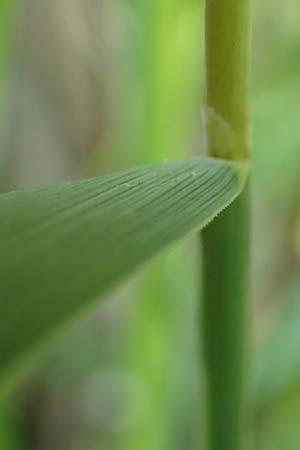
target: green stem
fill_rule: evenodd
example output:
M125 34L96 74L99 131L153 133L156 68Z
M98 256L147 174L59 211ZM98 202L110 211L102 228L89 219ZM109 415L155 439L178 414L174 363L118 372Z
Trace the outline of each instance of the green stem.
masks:
M249 184L240 197L213 222L202 234L203 262L203 319L204 361L207 378L207 450L240 450L243 445L243 431L245 415L245 373L244 368L245 362L246 320L249 286L249 265L250 219ZM250 0L206 0L206 52L207 86L206 133L209 155L236 160L246 160L250 157L249 140L249 110L248 106L251 26L250 11Z
M210 155L232 159L249 158L249 110L248 103L249 91L251 16L250 5L251 0L206 0L206 62L207 96L207 138Z
M204 361L207 375L208 419L208 450L239 450L242 445L242 434L244 415L244 364L246 317L248 294L249 254L249 189L247 188L238 199L215 220L203 233L203 280L204 302L203 308L204 334Z

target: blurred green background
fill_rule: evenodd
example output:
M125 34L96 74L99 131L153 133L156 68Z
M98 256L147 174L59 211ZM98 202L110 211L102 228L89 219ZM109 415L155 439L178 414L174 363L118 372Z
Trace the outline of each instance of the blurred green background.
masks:
M0 186L3 191L88 176L150 162L186 157L201 152L203 138L201 126L204 100L204 25L203 0L0 0ZM202 406L206 391L199 355L197 289L199 274L196 238L192 237L180 243L142 270L107 302L70 328L12 395L0 403L0 450L193 450L200 447L204 422ZM253 254L252 303L249 326L252 337L248 359L248 391L250 407L248 418L248 448L252 450L300 450L300 279L299 274L300 252L300 9L297 0L262 0L254 3L254 25L252 93L254 170L252 178L253 192Z

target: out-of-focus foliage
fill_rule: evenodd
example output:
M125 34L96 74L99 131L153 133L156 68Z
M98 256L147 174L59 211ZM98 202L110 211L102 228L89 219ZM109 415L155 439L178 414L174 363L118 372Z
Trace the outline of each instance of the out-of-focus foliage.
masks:
M3 128L5 127L5 123L4 116L5 116L4 107L6 95L8 79L10 54L10 44L11 34L12 34L10 25L11 25L12 6L10 0L0 0L0 140L3 134ZM3 149L0 145L0 164L3 157Z
M299 232L300 210L300 137L298 119L300 111L299 106L300 86L298 82L300 45L298 27L300 12L296 1L290 0L283 4L266 0L255 6L254 77L253 100L254 122L254 163L253 178L255 214L254 219L254 274L256 351L254 358L255 363L252 389L255 412L254 427L258 449L276 450L281 448L298 449L300 442L300 433L295 418L299 414L300 368L299 347L300 343L299 326L300 317L299 302L300 291L299 282L299 253L297 253L297 236Z
M89 173L97 174L107 168L124 168L138 162L158 161L197 152L201 145L201 101L203 97L203 2L199 0L134 0L93 1L87 0L15 0L17 12L12 39L15 50L3 61L12 60L10 71L1 66L1 73L11 74L5 85L5 129L1 129L1 147L6 152L8 163L2 166L4 188L47 183ZM87 449L104 450L181 450L194 449L195 436L200 434L203 423L198 407L201 379L197 370L196 348L195 261L195 243L191 241L174 248L150 269L114 297L113 301L73 328L42 369L22 387L14 399L21 417L16 418L12 408L1 407L0 439L10 439L3 447L13 449L16 434L19 448L38 450ZM300 10L298 0L262 0L254 3L253 84L252 92L254 169L252 182L254 194L253 295L253 332L256 336L249 389L254 411L250 421L250 450L298 450L300 443L298 420L300 405L299 333L300 313L298 305L299 296L300 162L299 97L300 43L299 32Z

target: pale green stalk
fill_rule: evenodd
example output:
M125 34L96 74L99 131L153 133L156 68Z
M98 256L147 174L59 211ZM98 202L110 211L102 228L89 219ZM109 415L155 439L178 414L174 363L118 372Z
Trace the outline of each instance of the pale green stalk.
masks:
M183 0L136 0L135 5L139 32L135 41L134 66L136 89L131 104L137 106L132 112L134 137L127 145L134 156L133 164L180 158L185 147L181 143L184 137L186 141L186 127L181 123L188 122L185 112L177 106L185 102L189 104L194 95L193 86L197 86L194 51L186 52L192 45L196 50L198 31L195 22L196 12L200 11L199 5L186 4ZM182 294L174 285L174 278L184 279L184 263L182 255L186 256L187 249L182 247L172 254L163 256L145 272L143 279L137 290L137 304L133 320L130 321L129 350L131 361L131 368L145 389L146 399L146 412L141 412L141 419L137 427L122 440L122 449L138 450L148 447L157 450L173 450L178 430L177 422L183 408L173 408L174 396L176 394L176 405L181 405L187 396L177 367L179 355L183 352L186 336L186 325L190 305L186 293L186 287L181 289L184 293L184 312L177 319L177 312L182 310ZM188 36L180 39L182 27L188 17ZM192 83L184 83L187 76ZM185 70L177 64L179 59ZM189 381L189 373L184 378ZM131 75L130 82L135 78Z
M232 159L243 159L249 157L250 138L249 134L250 122L249 105L248 107L249 89L250 57L251 15L250 0L206 0L206 54L207 108L206 112L207 126L207 137L209 153L214 156Z
M202 235L203 255L203 298L204 360L207 379L207 450L241 450L244 445L243 439L246 410L245 399L245 379L246 327L247 306L249 294L249 254L250 230L249 186L246 187L242 195L205 230ZM206 0L206 62L207 84L206 131L208 151L211 156L244 161L246 166L249 157L249 130L250 126L248 100L249 88L250 42L251 29L250 10L250 0Z
M170 381L167 386L162 380L172 372L172 362L173 340L171 331L172 325L172 315L168 310L170 295L170 281L167 277L167 269L170 258L167 254L147 270L136 292L137 302L133 318L130 322L129 345L127 357L130 361L130 368L144 389L145 400L145 410L140 411L141 418L136 428L122 438L122 450L138 450L148 445L157 450L170 450L171 446L171 434L174 412L169 408L174 388L174 382ZM170 67L166 67L167 46L169 37L172 32L174 3L178 4L177 0L170 6L170 0L136 0L135 11L140 32L134 57L134 68L138 93L132 102L136 108L133 112L134 139L130 142L129 149L133 154L133 164L160 161L174 155L174 150L168 138L168 116L169 100L167 87ZM173 112L172 119L176 118L176 113Z

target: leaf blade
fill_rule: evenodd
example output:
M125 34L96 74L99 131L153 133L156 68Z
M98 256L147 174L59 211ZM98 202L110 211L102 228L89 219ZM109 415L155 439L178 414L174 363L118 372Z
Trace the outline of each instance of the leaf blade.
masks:
M198 158L187 161L166 163L134 169L120 173L52 186L8 193L0 196L0 246L1 250L0 273L0 312L2 324L0 330L0 374L21 355L36 344L56 327L93 300L104 295L145 261L190 231L202 228L238 195L243 185L243 178L232 163L210 158Z

